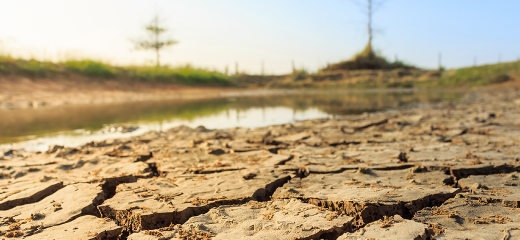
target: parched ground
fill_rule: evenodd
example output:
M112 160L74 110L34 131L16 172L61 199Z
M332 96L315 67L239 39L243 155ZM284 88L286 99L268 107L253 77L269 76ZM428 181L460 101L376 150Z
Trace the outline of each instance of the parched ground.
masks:
M9 238L52 239L519 239L520 232L520 90L514 86L508 89L482 90L470 93L461 102L441 104L427 108L346 116L339 119L319 119L261 128L235 128L223 130L181 127L162 132L151 132L138 137L90 143L77 149L55 146L42 154L14 150L6 152L0 158L0 236Z

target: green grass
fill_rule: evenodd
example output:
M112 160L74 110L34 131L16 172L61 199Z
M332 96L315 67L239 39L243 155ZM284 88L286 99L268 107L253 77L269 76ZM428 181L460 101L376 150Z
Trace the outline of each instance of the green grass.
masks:
M33 59L29 60L15 59L9 56L0 56L0 74L18 74L30 77L46 77L53 73L60 72L61 68L56 64L49 62L41 62Z
M434 88L438 87L442 88L457 87L468 87L485 86L505 82L513 79L512 75L520 75L520 61L511 62L478 66L456 69L443 72L440 78L422 82L412 81L389 83L358 83L347 86L350 88L359 89L382 88L410 88L414 87L425 88Z
M160 67L162 68L134 66L125 68L125 70L130 77L147 81L170 82L186 85L204 85L227 86L232 84L228 77L222 73L219 72L196 68L186 65L186 66L174 68Z
M7 56L0 56L0 74L5 75L19 75L34 78L54 78L61 75L68 77L72 73L99 80L111 79L122 81L160 82L186 85L227 86L233 85L232 81L224 74L219 72L201 68L196 68L189 65L174 68L166 67L132 66L118 67L99 61L86 59L74 60L69 60L57 63L44 61L17 59Z
M443 87L475 86L483 86L498 83L500 83L511 80L511 76L520 74L520 60L515 62L511 62L495 64L464 68L457 69L446 73L437 81L436 85Z
M77 73L84 75L88 77L99 78L105 78L107 79L114 78L118 73L117 69L107 64L101 62L90 60L70 60L63 63L66 68Z

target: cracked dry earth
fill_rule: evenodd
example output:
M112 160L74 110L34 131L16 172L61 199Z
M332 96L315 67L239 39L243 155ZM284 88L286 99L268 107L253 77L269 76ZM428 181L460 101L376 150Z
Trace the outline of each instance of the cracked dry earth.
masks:
M91 143L77 148L54 146L44 153L33 153L16 150L5 152L0 160L0 238L39 239L520 239L520 104L520 90L510 89L498 91L473 91L459 102L435 104L428 108L345 116L338 119L319 119L261 128L235 128L223 130L181 127L162 132L151 132L138 137Z

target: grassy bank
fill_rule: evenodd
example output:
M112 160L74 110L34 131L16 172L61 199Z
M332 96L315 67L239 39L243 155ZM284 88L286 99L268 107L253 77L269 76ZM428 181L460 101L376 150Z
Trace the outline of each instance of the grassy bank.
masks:
M510 62L478 66L447 70L432 71L426 72L421 76L414 76L412 79L404 77L400 79L394 77L391 81L373 81L373 77L370 77L363 81L359 81L353 84L347 84L347 88L361 89L380 88L409 88L413 87L424 88L434 88L469 87L484 86L501 83L514 80L520 80L520 61L516 61L514 62ZM338 87L340 86L333 85L333 87Z
M448 71L437 81L429 84L437 85L443 87L475 86L482 86L509 81L520 75L520 61L511 62L494 64L463 68Z
M17 59L7 56L0 56L0 75L17 75L32 78L54 78L60 76L70 76L73 74L78 74L89 78L102 80L111 79L121 81L134 81L170 83L186 85L227 86L233 85L227 76L219 72L200 68L195 68L189 65L174 68L166 67L132 66L118 67L98 61L90 60L70 60L58 63L43 61Z
M7 56L0 56L0 75L14 75L32 78L71 79L74 74L81 75L94 80L102 80L111 79L123 82L127 81L156 82L198 86L226 86L272 88L352 88L356 89L377 88L406 88L415 87L424 88L463 87L484 86L520 78L520 61L479 66L442 71L417 69L409 67L390 69L340 70L318 72L314 74L298 73L280 76L264 76L243 74L235 76L228 76L220 72L199 68L195 68L189 65L173 68L168 67L130 66L118 67L103 62L91 60L71 60L57 63L41 61L17 59Z

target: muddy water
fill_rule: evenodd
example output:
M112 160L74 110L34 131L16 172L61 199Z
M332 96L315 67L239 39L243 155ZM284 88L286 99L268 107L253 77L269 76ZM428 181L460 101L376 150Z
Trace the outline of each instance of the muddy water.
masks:
M87 105L76 105L47 107L32 109L0 109L0 151L12 148L22 148L40 151L45 150L51 145L77 146L88 142L136 135L153 130L162 130L181 125L196 127L202 125L208 128L253 127L287 123L312 118L331 118L343 115L394 109L421 107L441 101L455 101L461 97L463 93L457 92L393 91L280 91L272 93L266 92L199 100L174 100Z

